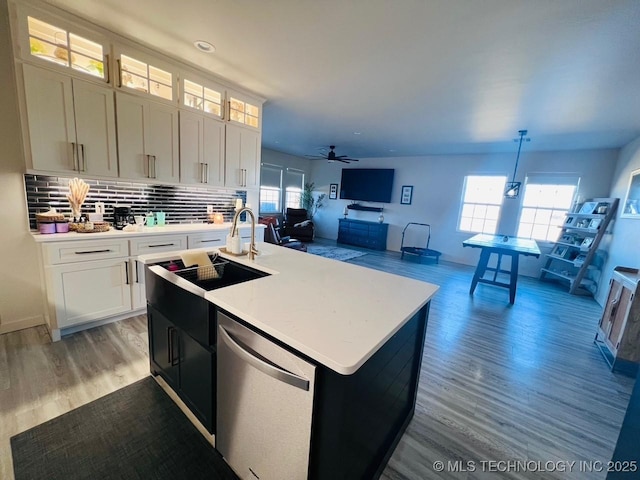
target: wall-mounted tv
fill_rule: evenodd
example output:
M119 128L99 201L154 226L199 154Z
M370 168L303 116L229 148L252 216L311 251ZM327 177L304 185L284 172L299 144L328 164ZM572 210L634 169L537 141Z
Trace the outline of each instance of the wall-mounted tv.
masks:
M343 199L387 203L391 202L392 189L394 176L394 169L379 169L343 168L340 189L340 198Z

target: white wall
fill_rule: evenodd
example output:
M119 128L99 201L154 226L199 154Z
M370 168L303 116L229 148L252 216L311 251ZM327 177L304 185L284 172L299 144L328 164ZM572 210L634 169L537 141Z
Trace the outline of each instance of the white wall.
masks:
M457 231L457 227L464 177L471 174L493 174L511 177L515 161L515 154L464 155L439 155L415 157L362 159L358 164L350 164L348 168L395 168L395 174L391 204L367 204L371 206L384 206L385 223L390 223L387 250L400 251L402 230L408 222L429 223L432 227L432 237L430 247L444 253L441 259L475 266L479 255L478 249L462 248L462 241L470 237L469 233ZM541 172L572 173L581 176L580 193L583 197L608 196L618 154L618 150L591 150L585 151L541 152L522 152L517 178L520 182L527 173ZM331 239L337 238L338 221L348 200L327 200L327 206L319 211L314 218L318 236ZM340 183L342 164L318 161L313 163L312 178L319 190L328 193L330 183ZM508 235L515 235L519 214L520 200L505 200L498 232ZM537 259L527 257L521 258L520 273L537 277L544 258ZM412 205L400 205L401 185L414 185ZM377 221L378 213L349 210L349 218Z
M0 244L2 248L0 283L0 333L44 323L44 307L36 245L29 232L24 183L23 176L25 165L16 95L16 88L9 30L8 13L6 0L0 0L0 89L0 146L0 226Z
M612 183L610 196L620 198L620 203L608 250L609 256L603 270L603 276L597 296L597 300L602 306L605 302L608 290L608 283L615 266L622 266L640 268L640 219L628 218L620 218L626 196L628 184L631 172L640 168L640 137L623 148L620 152Z

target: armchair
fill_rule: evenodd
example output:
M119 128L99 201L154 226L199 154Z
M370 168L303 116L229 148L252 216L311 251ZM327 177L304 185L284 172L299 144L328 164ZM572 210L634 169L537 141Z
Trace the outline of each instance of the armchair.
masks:
M284 219L283 231L284 235L293 237L298 239L301 241L312 242L315 234L315 228L313 222L308 219L307 209L301 208L287 208Z
M302 251L307 251L306 245L296 239L292 239L289 237L281 237L279 233L278 222L277 217L268 217L260 220L260 222L266 225L265 237L264 238L265 242L270 243L289 248Z

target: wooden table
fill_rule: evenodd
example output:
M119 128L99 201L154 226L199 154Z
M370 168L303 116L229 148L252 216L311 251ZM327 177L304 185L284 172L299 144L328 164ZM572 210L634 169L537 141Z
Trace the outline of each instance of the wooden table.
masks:
M478 283L480 283L509 288L510 304L514 304L516 291L519 260L519 255L539 257L541 252L535 240L499 235L478 234L462 242L464 247L480 248L481 252L479 261L471 284L470 293L472 296ZM506 270L501 269L501 262L503 254L511 256L511 270ZM506 283L497 281L497 275L500 273L510 274L510 282ZM488 262L492 253L498 255L496 268L488 267ZM483 278L487 271L494 272L493 279L488 279Z

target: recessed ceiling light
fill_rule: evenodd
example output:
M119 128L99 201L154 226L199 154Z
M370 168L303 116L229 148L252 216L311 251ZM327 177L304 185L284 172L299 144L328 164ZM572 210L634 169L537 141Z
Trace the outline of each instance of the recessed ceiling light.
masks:
M197 40L192 44L199 50L205 53L214 53L216 49L215 50L215 46L208 42L203 40Z
M353 132L354 135L361 135L361 132Z

